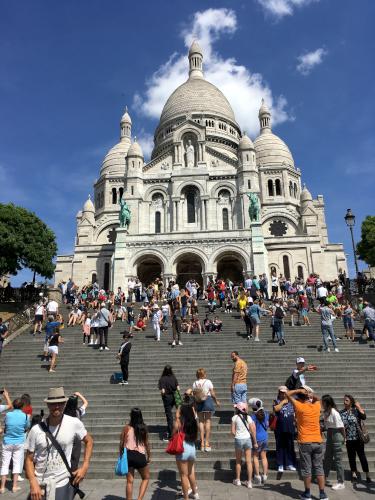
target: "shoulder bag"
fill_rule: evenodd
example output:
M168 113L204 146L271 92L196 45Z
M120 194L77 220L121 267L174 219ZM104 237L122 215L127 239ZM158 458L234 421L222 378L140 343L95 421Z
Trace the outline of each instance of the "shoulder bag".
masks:
M172 455L178 455L183 453L184 452L184 448L183 444L185 436L185 433L181 431L177 431L172 437L169 441L168 445L165 451L169 454Z
M64 463L64 464L68 471L70 476L70 484L74 490L74 498L77 494L81 500L85 497L85 493L77 486L73 484L74 477L72 473L73 472L68 462L65 454L62 448L45 423L46 422L41 422L39 425L43 431L49 439L54 447L56 449Z
M361 441L365 444L369 443L370 441L370 436L366 425L364 421L364 419L359 418L357 412L356 419L356 424L359 437L360 441Z
M122 452L119 456L115 467L115 474L118 476L124 476L128 474L128 467L127 450L125 447Z

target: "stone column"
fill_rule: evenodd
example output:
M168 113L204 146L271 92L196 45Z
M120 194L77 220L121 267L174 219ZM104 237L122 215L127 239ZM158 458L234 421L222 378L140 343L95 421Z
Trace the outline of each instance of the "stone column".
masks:
M182 231L183 229L184 224L183 213L183 209L184 201L180 199L177 203L178 210L177 225L177 231Z
M264 240L262 229L262 226L260 222L251 222L251 242L253 258L253 271L255 275L266 273L268 276L268 255Z

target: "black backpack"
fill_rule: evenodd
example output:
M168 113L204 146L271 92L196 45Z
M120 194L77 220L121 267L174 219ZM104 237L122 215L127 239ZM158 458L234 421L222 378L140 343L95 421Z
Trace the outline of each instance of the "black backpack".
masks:
M283 309L279 306L277 306L275 310L275 315L274 313L275 318L279 319L283 319L285 315Z
M288 389L289 390L293 390L298 389L302 387L302 383L301 383L299 375L296 377L295 378L293 374L292 375L288 377L285 383L285 385Z

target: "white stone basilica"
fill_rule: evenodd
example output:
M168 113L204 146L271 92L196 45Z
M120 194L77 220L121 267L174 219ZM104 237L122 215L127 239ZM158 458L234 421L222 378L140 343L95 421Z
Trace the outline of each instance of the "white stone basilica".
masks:
M271 131L271 113L263 101L259 111L260 133L254 142L241 132L230 104L220 90L204 78L202 65L203 55L198 43L194 41L189 52L189 78L174 91L165 104L154 137L154 147L150 163L145 163L140 145L131 139L132 121L126 109L121 121L121 140L104 157L99 177L94 186L94 204L89 197L78 215L74 255L57 256L55 283L70 277L80 286L96 280L107 289L126 288L127 278L137 276L147 284L160 274L166 282L173 278L183 285L191 276L205 284L209 276L229 277L234 281L241 280L244 274L259 274L273 270L292 278L316 272L326 279L336 278L339 268L347 270L343 245L329 243L322 196L313 199L306 187L301 188L301 172L295 165L289 147ZM250 192L258 194L261 208L259 220L250 221L248 196ZM119 200L124 198L131 211L131 220L128 229L119 226Z

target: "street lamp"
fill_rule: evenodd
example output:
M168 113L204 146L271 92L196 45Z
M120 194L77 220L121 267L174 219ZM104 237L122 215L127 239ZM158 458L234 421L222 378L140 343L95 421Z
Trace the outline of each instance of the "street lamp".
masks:
M352 243L354 258L356 273L356 279L358 276L359 271L358 269L358 265L356 251L353 233L353 228L355 224L355 215L353 214L351 209L347 209L347 212L344 218L346 223L350 230Z

